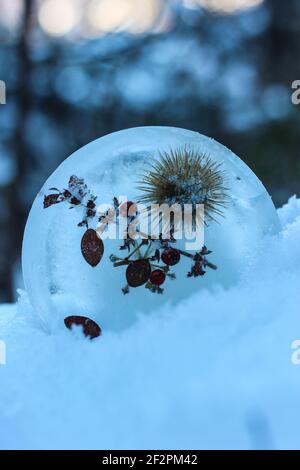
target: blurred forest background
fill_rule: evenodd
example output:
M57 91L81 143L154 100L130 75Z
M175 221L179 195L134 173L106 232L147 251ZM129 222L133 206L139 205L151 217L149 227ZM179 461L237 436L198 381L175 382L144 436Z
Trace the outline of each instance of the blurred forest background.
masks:
M272 195L276 205L281 205L293 194L299 192L300 157L299 146L300 107L291 103L292 82L300 78L300 0L262 0L0 0L0 79L6 83L6 104L0 106L0 302L14 302L16 285L21 285L20 256L24 225L34 197L50 173L72 152L97 137L124 128L147 125L168 125L192 129L213 137L229 147L246 161L264 183Z

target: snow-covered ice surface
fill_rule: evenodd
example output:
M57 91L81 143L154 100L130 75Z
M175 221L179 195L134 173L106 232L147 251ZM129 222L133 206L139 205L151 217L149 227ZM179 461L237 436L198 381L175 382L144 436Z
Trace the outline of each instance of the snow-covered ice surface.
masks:
M299 289L300 269L300 200L293 198L278 213L284 228L280 234L266 237L257 248L254 260L245 270L238 284L227 289L216 287L211 291L200 291L172 308L166 306L140 318L138 322L128 329L118 333L110 332L93 341L85 340L78 330L75 334L63 329L51 335L42 330L28 302L26 294L22 291L17 308L2 306L0 310L0 339L6 342L7 364L0 367L0 448L68 448L125 449L130 448L177 449L230 449L285 448L300 449L300 366L293 365L291 343L300 337Z

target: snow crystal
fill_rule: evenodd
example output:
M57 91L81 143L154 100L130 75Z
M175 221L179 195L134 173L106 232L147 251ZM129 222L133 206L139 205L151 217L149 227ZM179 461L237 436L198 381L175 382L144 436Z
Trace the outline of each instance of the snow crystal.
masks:
M265 237L236 285L226 289L216 285L213 291L200 291L171 308L165 305L148 315L141 315L137 323L120 333L110 332L93 341L86 340L77 329L73 334L64 328L51 335L44 331L23 292L16 308L3 306L0 311L0 339L6 343L7 364L0 367L0 447L4 449L16 448L121 449L134 448L179 449L300 449L299 415L300 366L293 365L291 343L300 337L299 294L300 259L300 199L292 198L278 213L285 226L280 234Z

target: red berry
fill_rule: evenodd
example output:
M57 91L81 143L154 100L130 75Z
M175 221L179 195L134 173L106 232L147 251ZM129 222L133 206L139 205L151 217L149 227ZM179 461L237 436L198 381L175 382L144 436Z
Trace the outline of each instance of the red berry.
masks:
M135 203L131 201L126 201L128 202L124 202L120 207L120 215L124 217L128 217L129 216L131 217L136 215L137 209L136 205Z
M180 260L180 253L177 249L171 248L166 248L162 254L161 258L163 262L167 265L172 266L176 265Z
M166 277L165 272L159 269L157 269L153 271L152 272L150 276L150 281L153 285L158 286L162 285L164 282Z

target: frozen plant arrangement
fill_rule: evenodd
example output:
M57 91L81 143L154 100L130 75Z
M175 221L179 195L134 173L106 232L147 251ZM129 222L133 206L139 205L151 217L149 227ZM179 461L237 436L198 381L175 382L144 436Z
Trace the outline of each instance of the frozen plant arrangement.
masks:
M171 215L169 235L167 238L161 231L158 237L140 233L141 238L137 240L130 235L129 226L134 222L138 223L139 214L138 207L135 202L131 201L120 203L116 197L113 198L113 208L99 215L96 209L97 196L89 190L83 178L72 175L69 180L67 188L62 190L51 188L52 193L44 197L44 209L63 202L68 203L70 209L77 207L82 207L83 217L77 225L86 229L81 241L81 253L87 263L92 267L96 267L100 262L104 253L104 245L101 235L107 228L109 224L114 223L120 217L127 220L125 232L123 236L123 244L119 247L120 251L127 250L127 256L123 257L111 253L109 258L115 268L126 267L126 283L122 290L124 294L128 294L131 288L136 288L142 286L154 293L162 294L164 290L162 286L167 278L173 280L177 277L172 272L172 267L180 263L183 256L190 259L192 263L187 277L204 277L207 267L216 271L217 267L206 259L211 252L205 245L201 250L194 253L182 250L176 246L176 220ZM139 185L139 189L142 193L138 203L159 205L166 204L170 206L176 204L183 218L184 205L188 204L193 207L191 223L196 226L198 214L193 208L200 204L204 206L204 215L206 225L222 214L222 210L228 202L227 190L224 185L224 175L220 168L220 164L212 161L208 156L186 148L181 148L160 155L160 160L155 161L146 174L142 175ZM69 317L64 321L68 328L74 323L84 325L84 333L88 336L90 320L85 317ZM96 221L98 225L97 230L90 227L90 223ZM91 331L100 333L93 324ZM140 229L136 228L137 234Z
M238 281L245 264L265 235L279 233L280 223L270 196L259 179L240 158L218 142L198 133L183 129L153 126L128 129L101 137L68 157L52 174L35 199L26 224L22 253L22 266L25 287L31 303L45 330L53 332L60 328L67 315L85 315L95 321L106 331L122 331L134 324L142 314L147 315L176 304L201 289L209 289L217 285L227 288ZM92 323L80 317L84 332L92 329ZM94 324L92 335L100 331ZM216 272L209 262L219 267ZM75 322L73 317L66 326Z

